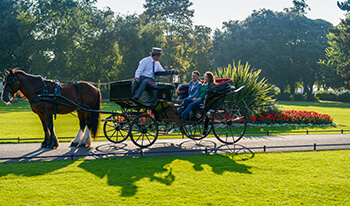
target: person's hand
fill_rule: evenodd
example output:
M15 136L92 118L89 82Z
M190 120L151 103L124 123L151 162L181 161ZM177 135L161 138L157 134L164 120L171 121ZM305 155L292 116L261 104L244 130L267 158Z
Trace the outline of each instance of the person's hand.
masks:
M135 81L138 82L138 79L140 78L135 77Z
M193 101L201 100L201 98L193 98Z
M166 66L164 66L165 71L169 70L168 69L168 67Z

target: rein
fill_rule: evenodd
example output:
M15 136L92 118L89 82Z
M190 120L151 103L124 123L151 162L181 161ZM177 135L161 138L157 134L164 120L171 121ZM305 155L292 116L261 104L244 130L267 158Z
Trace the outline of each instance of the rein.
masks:
M15 73L14 75L10 77L13 78L19 86L19 89L23 95L19 98L12 100L11 103L16 103L25 99L25 98L29 100L29 102L31 101L28 99L42 90L47 90L47 85L45 84L45 80L43 80L43 86L34 92L30 95L29 96L25 95L23 91L22 92L23 88L23 87L20 81L17 78ZM12 92L12 89L14 85L12 85L10 90L6 88L3 89L10 93L13 97L13 98L15 97L15 93Z

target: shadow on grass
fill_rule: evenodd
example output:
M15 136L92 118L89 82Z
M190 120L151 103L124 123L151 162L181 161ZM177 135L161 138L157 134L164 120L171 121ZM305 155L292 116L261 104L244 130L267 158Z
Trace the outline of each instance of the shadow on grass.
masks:
M66 167L73 163L73 161L53 161L51 162L38 162L30 163L26 162L16 163L1 163L0 166L0 177L3 177L9 175L24 176L28 177L44 175L52 172Z
M85 161L78 166L100 178L107 177L108 184L112 186L118 186L122 188L120 196L125 197L134 196L138 189L136 182L147 177L151 182L155 181L167 185L171 185L177 178L173 171L182 172L178 170L180 166L173 166L173 164L185 164L190 163L194 171L193 172L203 171L205 165L210 167L212 172L218 175L221 175L225 172L233 172L251 174L250 167L240 162L250 159L254 157L254 153L245 149L240 147L239 151L245 150L245 154L237 154L237 150L231 150L231 153L223 155L218 153L218 151L211 151L216 155L202 155L180 156L161 156L161 150L164 149L171 151L177 150L177 155L188 154L188 149L183 148L183 146L177 146L170 144L163 147L158 147L145 152L145 155L150 156L156 152L158 157L122 158L105 159L96 161ZM197 145L193 147L201 147Z

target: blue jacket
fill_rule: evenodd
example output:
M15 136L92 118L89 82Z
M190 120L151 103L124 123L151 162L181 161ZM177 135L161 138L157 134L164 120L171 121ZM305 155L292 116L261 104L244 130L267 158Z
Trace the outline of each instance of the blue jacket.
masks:
M199 81L198 81L194 83L193 83L192 79L188 84L189 85L188 92L188 97L186 98L195 98L195 97L199 92L202 85L203 84Z

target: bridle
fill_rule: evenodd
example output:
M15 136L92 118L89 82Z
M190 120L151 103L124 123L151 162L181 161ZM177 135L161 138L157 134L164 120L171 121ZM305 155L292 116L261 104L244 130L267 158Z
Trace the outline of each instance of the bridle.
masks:
M8 92L13 96L14 96L14 92L12 92L14 85L14 83L17 83L19 86L19 90L21 89L21 85L16 76L14 75L16 74L9 74L5 77L5 81L3 83L3 87L4 85L3 91L7 91ZM9 89L5 88L8 86L12 87ZM10 81L8 79L9 77Z
M10 93L11 97L14 98L15 98L15 92L13 92L13 87L15 86L15 82L18 86L18 90L21 90L22 86L20 82L17 78L15 73L10 73L6 75L3 82L3 90L2 92L6 91L6 92ZM10 103L14 103L25 98L26 97L20 97L20 98L13 100L10 101ZM10 89L6 88L9 87L10 87Z
M6 91L12 95L12 98L15 98L15 92L12 91L15 84L15 83L19 86L18 90L20 90L24 96L14 100L9 101L12 103L15 103L26 98L27 99L29 100L32 97L37 94L42 90L47 93L47 84L46 86L44 79L43 82L43 86L31 94L29 95L25 95L27 94L23 93L23 87L20 81L17 79L16 74L17 73L10 73L6 75L5 80L3 83L3 91ZM7 87L10 87L10 89L5 88Z

